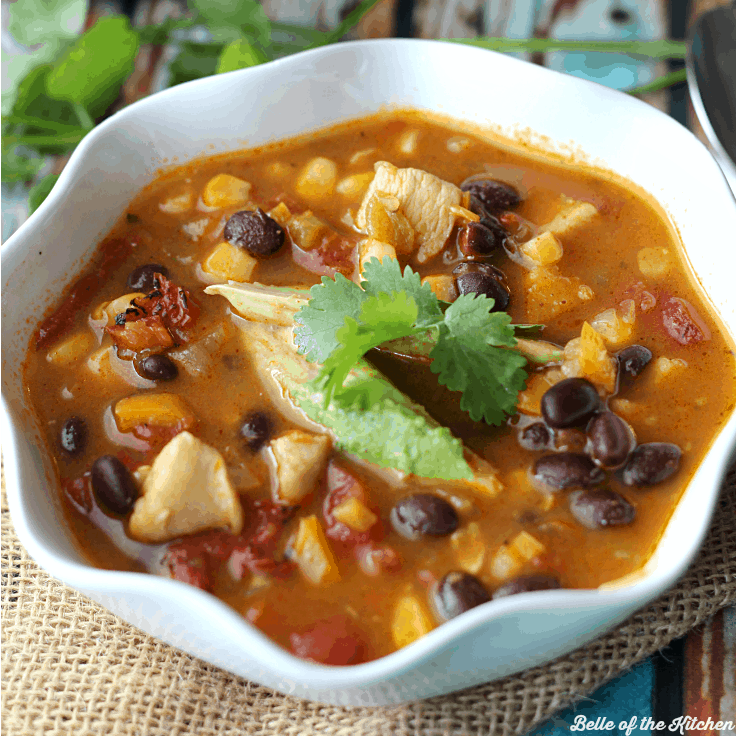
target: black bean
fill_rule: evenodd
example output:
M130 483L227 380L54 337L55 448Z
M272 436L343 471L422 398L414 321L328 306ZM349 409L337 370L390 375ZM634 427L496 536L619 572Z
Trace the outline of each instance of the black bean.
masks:
M651 486L659 483L670 477L678 470L681 457L681 450L677 445L670 443L647 443L638 446L632 453L623 469L621 476L624 483L629 486Z
M178 375L178 369L175 363L166 354L155 354L146 357L139 361L136 361L134 365L139 375L145 378L156 381L169 381L175 379Z
M446 620L451 619L477 606L490 600L490 596L481 582L475 576L462 572L450 572L441 579L433 593L433 600L435 608L440 617Z
M479 222L471 222L460 230L458 238L458 246L460 250L464 255L469 257L490 255L500 247L502 243L495 232L485 225Z
M619 371L619 387L627 385L636 379L653 358L652 352L646 347L639 345L631 345L620 351L617 356Z
M546 391L541 400L541 406L542 414L548 425L555 428L563 428L584 425L601 406L600 397L594 385L585 378L568 378L559 382Z
M493 233L500 246L502 245L510 234L497 218L497 217L490 213L484 204L477 198L471 194L468 209L479 216L479 223L489 229Z
M87 443L88 432L85 420L79 417L72 416L63 423L60 433L60 443L63 450L70 455L76 455L81 453L84 449Z
M125 515L132 509L138 494L135 482L131 473L128 469L117 457L110 455L103 455L93 463L91 471L91 484L96 497L100 504L116 514Z
M127 283L128 287L137 291L147 293L156 288L154 284L154 277L157 272L168 279L169 271L165 266L159 264L151 263L139 267L133 270L128 276Z
M537 422L522 429L518 434L518 440L520 445L525 449L533 451L539 451L547 448L551 439L551 433L547 426L541 422Z
M521 203L522 199L517 189L510 184L492 179L470 177L461 184L461 190L466 191L480 200L487 209L493 214L516 207Z
M535 480L547 487L558 490L563 490L573 488L590 488L600 483L604 478L604 472L587 455L569 452L561 452L540 457L534 464L532 473Z
M270 438L272 431L272 425L268 416L262 412L257 411L247 415L244 419L239 431L240 436L245 440L251 450L256 451Z
M588 491L582 490L572 492L569 497L569 507L572 514L579 523L590 529L596 529L630 524L634 520L636 512L635 507L619 494L607 488L601 488Z
M401 499L393 508L390 516L393 527L400 534L409 539L417 539L423 536L445 536L450 534L458 528L459 520L456 510L450 503L440 497L427 493L417 493Z
M590 451L593 459L605 468L617 468L625 463L630 453L635 448L635 439L632 431L628 424L611 411L605 411L593 417L588 426L587 433L590 440Z
M283 245L285 241L285 233L282 227L258 207L255 211L241 211L236 213L229 218L224 229L224 237L228 242L245 250L256 258L263 258L275 254Z
M464 262L459 264L453 270L456 280L457 287L460 294L476 293L494 299L494 304L490 311L495 312L504 311L508 308L510 301L510 293L508 287L503 283L504 275L500 270L488 264L472 262Z
M492 597L494 600L504 597L521 593L545 590L558 589L561 587L558 580L555 576L548 574L538 573L524 576L520 576L509 581L495 590Z

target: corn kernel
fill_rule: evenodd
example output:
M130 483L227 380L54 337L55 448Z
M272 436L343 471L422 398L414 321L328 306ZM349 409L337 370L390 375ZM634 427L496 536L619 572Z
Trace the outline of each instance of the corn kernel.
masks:
M194 201L193 194L191 191L187 191L174 197L170 197L158 205L160 210L169 214L176 214L185 212L191 209Z
M233 207L244 204L249 200L250 193L252 186L249 182L227 174L218 174L207 183L203 191L202 200L207 207L218 208Z
M454 302L458 296L454 278L451 275L441 274L437 275L426 276L422 280L422 285L428 284L438 299L447 302Z
M447 148L449 152L455 153L459 153L466 150L470 147L471 143L470 139L463 137L453 137L447 140Z
M58 343L48 352L46 357L47 361L55 365L62 366L69 365L79 360L91 350L95 343L93 335L87 332L78 332Z
M481 536L479 526L475 521L470 523L451 534L450 540L456 562L461 569L472 574L476 574L481 570L486 554L486 547Z
M311 211L308 210L300 215L295 216L289 221L288 228L289 234L296 245L301 249L307 251L311 250L321 245L324 236L329 233L329 227L325 222L313 215Z
M337 178L337 165L330 159L323 157L316 157L305 165L298 177L295 188L298 194L307 198L321 199L331 196L334 191Z
M364 532L371 528L379 519L363 502L356 498L352 497L344 501L334 508L332 514L338 521L344 524L354 531Z
M352 200L357 200L361 197L368 187L374 176L374 172L365 172L367 173L356 174L345 177L338 182L335 188L339 194Z
M655 360L653 368L653 373L655 384L661 384L676 377L682 370L688 366L685 360L678 358L672 359L662 356Z
M549 265L557 262L563 257L563 250L562 245L556 235L550 232L545 232L522 244L521 249L522 253L539 265Z
M310 582L317 585L339 581L340 577L337 564L323 530L316 516L312 515L301 519L299 525L293 545L294 558L301 571Z
M118 429L122 432L130 432L134 427L144 424L148 424L156 426L172 427L183 421L194 419L193 414L182 397L176 394L162 393L144 393L121 399L116 403L113 411Z
M641 273L646 277L655 279L664 277L670 272L674 265L672 256L668 248L662 248L646 247L638 251L637 256L638 267Z
M284 202L281 202L267 214L286 230L289 222L292 218L292 214L288 207Z
M372 258L377 258L380 262L387 256L393 259L397 258L395 247L369 237L360 242L358 246L359 258L359 269L362 274L366 262Z
M410 155L415 153L417 149L420 135L419 131L415 129L411 129L403 132L397 142L397 147L400 152L407 155Z
M432 630L434 626L431 614L426 605L418 596L411 592L400 597L394 608L391 627L394 644L399 648L406 646Z
M245 282L249 282L258 261L240 248L226 242L220 242L202 264L202 270L218 279Z

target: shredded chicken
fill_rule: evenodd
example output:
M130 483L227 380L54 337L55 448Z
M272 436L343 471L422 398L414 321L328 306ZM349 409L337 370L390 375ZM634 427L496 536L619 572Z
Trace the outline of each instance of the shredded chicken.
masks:
M161 451L154 461L143 482L143 495L136 502L130 521L130 535L141 542L159 543L206 529L225 527L235 534L242 532L243 516L238 497L229 480L224 460L219 452L201 441L185 430L175 436Z
M399 169L386 161L380 161L375 164L375 177L368 188L356 217L356 225L365 232L369 202L374 195L380 196L389 195L398 199L400 210L416 233L417 261L422 264L442 251L458 217L458 207L466 207L468 197L456 186L424 171L411 168Z

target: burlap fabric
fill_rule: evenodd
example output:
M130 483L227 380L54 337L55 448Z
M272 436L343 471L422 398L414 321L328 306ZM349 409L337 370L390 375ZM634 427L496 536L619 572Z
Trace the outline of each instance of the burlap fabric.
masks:
M104 736L123 734L133 736L226 735L235 736L310 735L351 736L467 736L524 733L559 709L584 696L736 600L736 467L731 467L708 538L694 565L676 588L596 642L548 664L511 677L448 696L402 706L379 708L350 708L320 705L280 695L209 665L145 635L39 570L22 548L12 528L2 487L2 683L4 731L15 736L66 734Z

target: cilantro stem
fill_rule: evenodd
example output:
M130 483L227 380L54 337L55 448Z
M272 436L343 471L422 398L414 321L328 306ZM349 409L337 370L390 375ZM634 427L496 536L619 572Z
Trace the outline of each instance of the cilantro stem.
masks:
M52 121L25 114L14 113L2 117L2 123L8 123L23 124L47 130L63 133L70 133L83 132L85 129L78 126L65 124Z
M646 84L627 90L630 95L642 95L661 90L673 85L687 81L686 70L682 69L668 73L657 78Z
M56 146L64 144L74 146L80 142L85 136L87 132L81 132L78 134L72 134L49 136L27 135L9 136L5 136L4 143L10 143L20 145L27 145L31 147L48 146L52 145Z
M311 45L310 48L315 48L339 41L351 30L357 25L364 15L368 13L380 0L363 0L358 6L354 8L336 28L325 33L323 39Z
M74 104L75 113L84 131L89 131L93 129L95 124L88 112L82 105L78 104Z
M686 55L686 42L665 39L652 41L599 41L552 39L521 39L502 37L479 37L475 38L455 39L445 38L440 40L474 46L502 52L522 52L539 53L558 50L563 51L598 52L627 54L655 59L684 59Z

